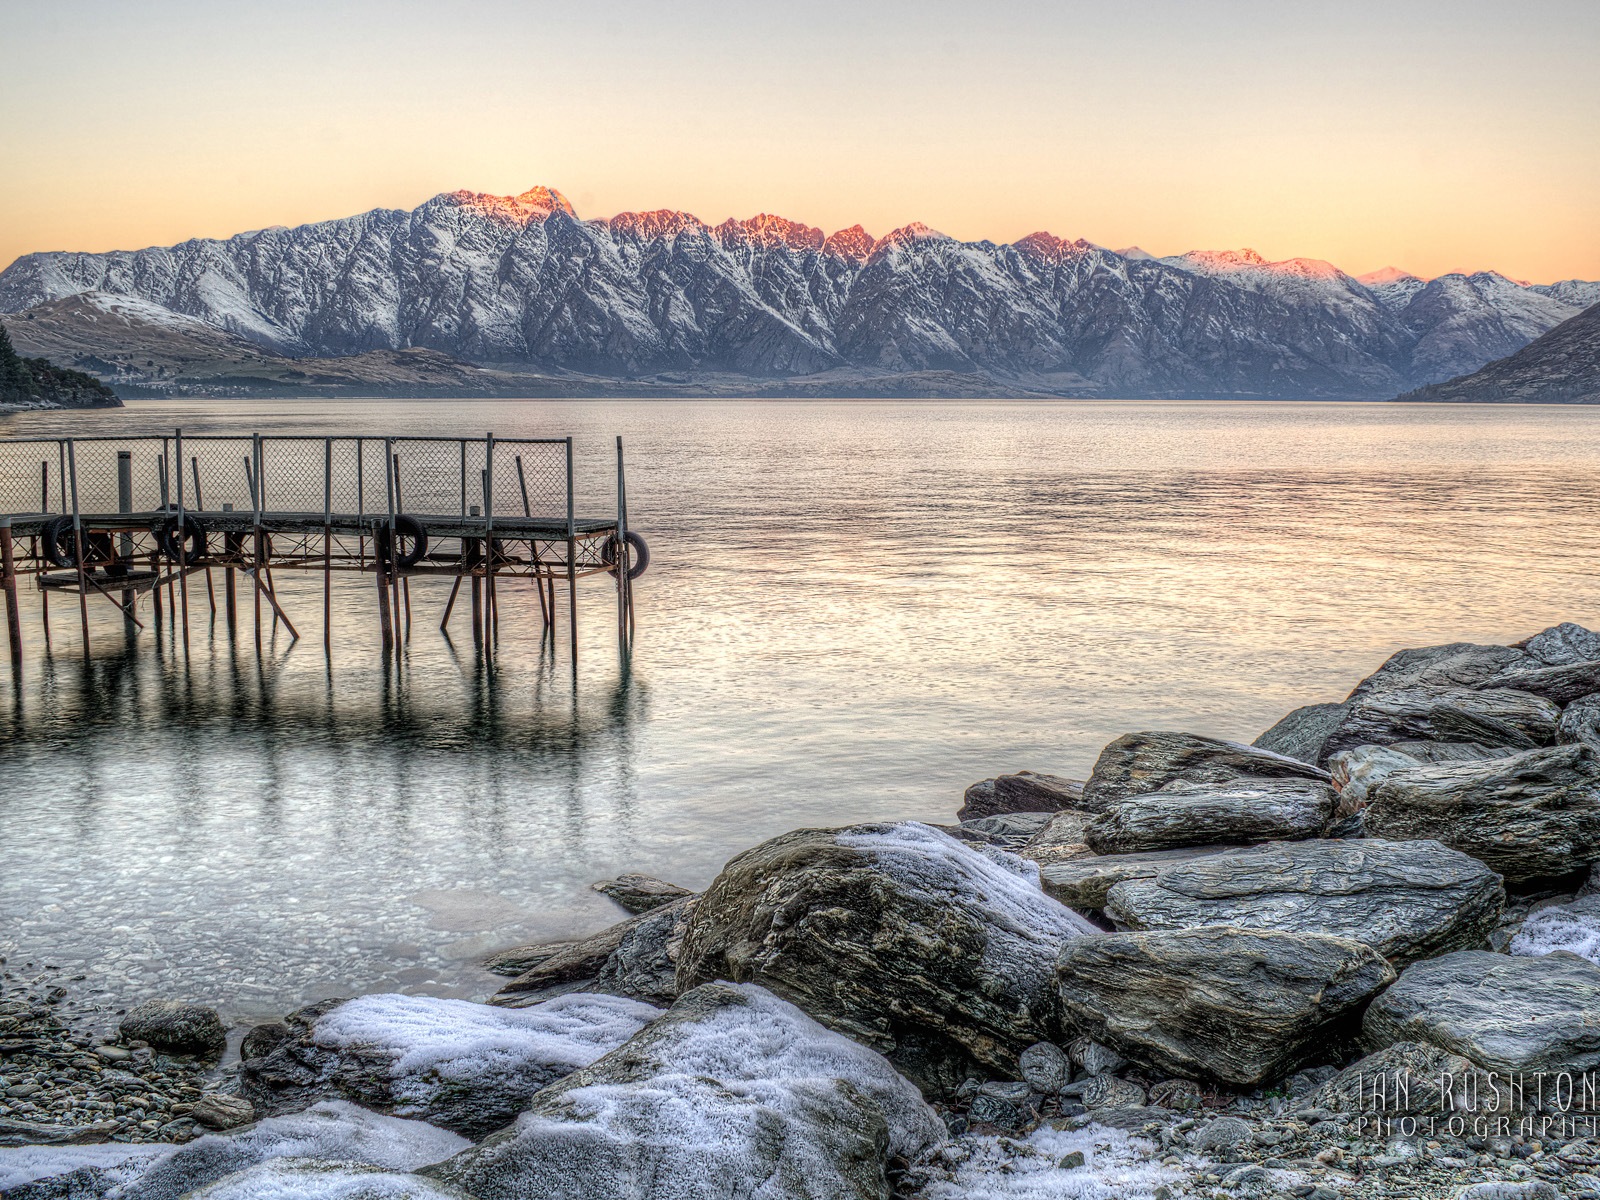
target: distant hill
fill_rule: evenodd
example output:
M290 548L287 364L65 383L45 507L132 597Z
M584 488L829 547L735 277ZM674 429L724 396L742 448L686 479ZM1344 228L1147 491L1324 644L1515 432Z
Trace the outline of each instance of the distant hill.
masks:
M92 376L78 371L56 367L46 358L23 358L16 352L4 325L0 323L0 407L76 408L121 406L121 402L111 389Z
M420 394L501 394L501 376L528 382L529 394L845 394L1377 399L1473 370L1522 346L1600 299L1600 283L1523 284L1488 270L1424 280L1391 268L1360 280L1319 259L1268 260L1250 250L1200 251L1159 258L1035 232L1010 244L956 240L915 222L878 237L857 226L832 233L768 214L714 225L670 209L583 220L558 191L537 187L515 197L462 192L440 195L411 211L378 210L342 219L124 252L26 254L0 274L0 310L39 322L63 299L94 294L102 316L71 330L81 367L117 384L175 392L214 387L222 394L349 387ZM309 385L294 372L343 382Z
M1492 362L1475 372L1405 394L1399 400L1474 403L1600 403L1600 304L1595 304L1507 357Z

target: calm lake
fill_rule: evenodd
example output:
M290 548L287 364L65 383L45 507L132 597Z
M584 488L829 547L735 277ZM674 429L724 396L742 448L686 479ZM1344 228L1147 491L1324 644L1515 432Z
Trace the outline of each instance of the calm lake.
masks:
M336 586L334 663L322 656L320 576L278 579L304 640L278 633L258 659L247 616L236 645L201 613L192 650L145 632L129 650L114 611L97 612L92 663L82 661L74 603L56 602L53 655L44 654L35 593L24 594L28 659L20 688L0 660L0 953L19 974L60 965L80 996L120 1007L153 994L213 1002L235 1020L277 1014L312 998L380 989L482 997L494 982L476 963L493 948L596 929L623 916L588 884L634 870L701 887L731 854L789 828L895 818L951 821L967 783L1017 768L1083 776L1104 743L1129 729L1174 727L1248 741L1294 705L1340 698L1394 648L1455 640L1512 641L1561 620L1598 621L1600 411L1578 408L1131 402L137 402L121 413L0 415L0 436L143 432L415 433L576 437L581 513L609 511L614 434L628 445L630 522L649 539L654 564L636 586L640 633L630 672L622 672L614 639L614 591L600 578L581 587L584 643L574 679L564 633L543 647L533 590L502 588L500 652L487 665L460 633L452 646L436 629L449 584L413 582L414 632L396 671L384 672L371 581Z

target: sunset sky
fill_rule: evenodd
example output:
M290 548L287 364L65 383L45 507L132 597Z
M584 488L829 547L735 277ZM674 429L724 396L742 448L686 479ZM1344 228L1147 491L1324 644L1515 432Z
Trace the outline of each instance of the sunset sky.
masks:
M821 2L449 0L285 0L249 5L208 0L7 0L0 91L0 266L28 250L130 248L415 204L454 188L515 194L539 182L563 189L583 217L672 206L713 221L771 211L831 230L860 222L876 235L917 219L959 238L1009 240L1036 230L1161 253L1250 246L1271 258L1323 257L1356 274L1392 263L1424 275L1491 267L1529 281L1600 277L1600 5L1596 0L1318 0L1122 0L1118 3Z

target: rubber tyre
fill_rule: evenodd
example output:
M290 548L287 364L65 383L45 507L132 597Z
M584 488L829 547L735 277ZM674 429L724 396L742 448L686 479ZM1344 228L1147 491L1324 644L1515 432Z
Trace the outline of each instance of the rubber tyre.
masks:
M78 565L71 516L61 515L50 519L41 528L41 548L53 564L64 569L75 569ZM105 562L113 558L113 544L110 534L83 531L82 536L88 562Z
M638 532L630 530L624 537L630 549L630 565L627 575L629 580L637 579L645 573L650 563L650 552L645 539ZM614 536L606 545L602 560L609 565L614 564L616 559L616 540Z
M184 561L189 564L203 561L207 553L207 537L203 524L192 514L185 514L183 518L183 537L185 556ZM172 562L178 562L180 558L179 522L177 515L168 517L156 530L157 545L165 557Z
M399 557L398 562L393 562L390 543L391 533L388 523L380 524L375 540L375 549L377 556L386 567L403 570L415 567L425 556L428 546L428 534L421 522L409 515L397 515L394 519L394 536L410 540L410 549Z

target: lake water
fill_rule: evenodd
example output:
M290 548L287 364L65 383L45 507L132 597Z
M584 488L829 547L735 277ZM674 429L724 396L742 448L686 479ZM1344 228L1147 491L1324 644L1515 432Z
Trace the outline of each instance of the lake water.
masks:
M242 1021L327 995L386 988L481 997L493 984L476 964L492 948L595 929L622 916L589 883L631 869L699 888L731 854L789 828L894 818L949 821L970 781L1024 768L1083 776L1106 741L1133 728L1180 728L1248 741L1292 706L1341 697L1395 647L1455 640L1512 641L1561 620L1595 621L1600 411L1578 408L1102 402L303 402L138 402L122 413L0 415L0 435L141 431L574 435L583 510L607 511L613 434L628 444L631 522L649 538L654 564L637 586L639 636L630 673L621 671L614 639L614 591L598 578L581 587L584 643L574 680L564 634L543 647L532 590L503 588L500 653L489 663L436 632L448 585L413 583L416 629L396 672L383 670L371 582L336 588L334 664L321 653L319 576L278 581L305 638L292 648L281 632L258 659L247 624L236 645L200 618L191 650L147 632L127 651L116 614L97 615L91 664L81 660L74 605L56 615L54 655L43 654L34 593L24 597L29 656L20 688L0 662L0 952L19 973L50 963L82 976L75 993L119 1007L153 994L207 1000Z

